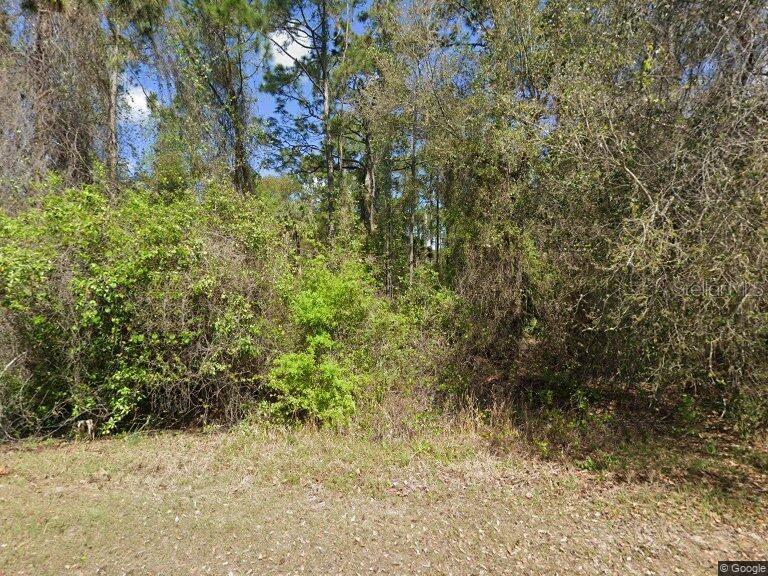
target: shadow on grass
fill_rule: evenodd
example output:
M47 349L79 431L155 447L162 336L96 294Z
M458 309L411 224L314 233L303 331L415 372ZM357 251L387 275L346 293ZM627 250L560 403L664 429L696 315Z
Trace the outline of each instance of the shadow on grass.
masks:
M768 445L766 435L745 439L716 414L692 414L670 404L665 405L635 390L596 386L575 388L553 388L551 384L540 381L524 381L512 386L486 380L483 386L470 391L469 401L485 415L489 424L485 432L492 450L506 452L522 445L530 452L541 458L563 462L576 468L602 475L619 482L655 482L699 494L711 502L715 510L751 513L768 506Z

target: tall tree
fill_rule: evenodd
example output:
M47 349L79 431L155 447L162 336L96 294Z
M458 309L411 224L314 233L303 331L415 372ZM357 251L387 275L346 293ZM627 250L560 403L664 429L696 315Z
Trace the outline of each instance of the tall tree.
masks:
M251 165L253 118L251 107L253 96L253 80L257 75L259 63L257 56L261 45L262 14L261 5L244 0L221 2L210 0L187 0L179 8L172 36L180 48L180 69L193 74L191 79L182 74L179 81L193 85L181 90L189 94L202 96L213 111L222 134L221 142L231 165L234 187L243 194L252 194L254 173Z
M343 68L349 57L349 47L353 33L351 24L361 3L357 0L277 0L269 4L271 29L275 31L270 37L274 51L288 59L291 66L278 65L265 79L265 89L277 98L281 125L273 125L273 138L278 147L287 147L293 151L293 157L282 155L287 164L298 165L299 155L309 153L316 156L319 161L315 166L309 166L310 171L322 171L325 181L325 196L324 200L326 236L330 239L336 234L337 211L340 194L336 173L339 168L343 173L343 135L339 135L336 120L340 108L339 102L345 91L345 76L338 77L337 72ZM301 55L297 55L290 49L294 46L299 47ZM290 104L298 108L298 114L289 109ZM307 94L304 82L309 86Z
M22 4L24 14L25 42L29 42L25 64L32 86L31 94L24 94L30 99L33 137L30 152L37 160L40 172L54 170L74 181L86 181L90 178L91 166L96 150L96 141L101 124L99 116L99 94L93 91L93 86L98 86L106 68L103 57L104 51L98 48L102 40L98 10L91 1L26 0Z
M119 81L127 63L135 59L143 44L148 43L153 30L158 24L166 7L166 0L108 0L102 5L103 19L105 24L106 44L108 49L107 64L107 133L105 145L106 168L111 194L115 193L117 189L119 153L118 142L118 111Z

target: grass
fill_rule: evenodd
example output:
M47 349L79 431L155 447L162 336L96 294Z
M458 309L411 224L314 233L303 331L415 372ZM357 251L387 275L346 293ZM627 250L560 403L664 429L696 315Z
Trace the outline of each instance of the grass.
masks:
M749 518L753 511L765 506L768 496L768 433L746 438L716 414L702 414L695 419L683 419L673 404L652 403L648 397L631 390L619 395L609 395L604 389L593 388L583 395L591 400L575 403L571 397L548 403L533 401L517 392L509 397L494 401L481 411L486 425L480 429L492 451L499 454L522 450L529 456L555 462L597 475L607 480L623 483L653 483L674 486L721 513Z
M504 452L488 440L488 428L467 424L437 426L434 422L411 433L384 439L353 432L244 425L232 430L131 435L89 442L26 442L4 446L0 452L0 574L360 574L456 574L553 573L567 565L570 572L583 573L710 574L718 558L764 555L768 535L760 492L754 498L723 500L669 477L623 479L608 469L596 470L561 459L541 459L521 437L509 432Z

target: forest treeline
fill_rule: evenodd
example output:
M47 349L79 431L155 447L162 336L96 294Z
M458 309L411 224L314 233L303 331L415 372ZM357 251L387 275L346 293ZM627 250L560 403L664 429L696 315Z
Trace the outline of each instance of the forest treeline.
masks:
M629 399L693 419L711 414L748 434L768 421L768 8L762 0L224 0L3 0L0 17L0 430L4 436L70 432L77 421L90 420L101 434L155 425L236 420L251 413L340 424L396 393L426 401L493 403L518 396L544 405L562 401L578 407L602 395ZM147 103L138 161L130 139L140 132L125 96L143 85Z

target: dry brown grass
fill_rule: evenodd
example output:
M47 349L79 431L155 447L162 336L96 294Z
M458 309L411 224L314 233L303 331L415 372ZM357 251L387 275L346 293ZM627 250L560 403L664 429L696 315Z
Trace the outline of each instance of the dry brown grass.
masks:
M307 429L291 430L251 427L223 432L140 435L82 443L36 442L6 446L0 453L0 575L15 574L184 574L549 574L564 573L711 574L718 559L764 556L768 530L759 509L746 502L732 516L696 493L663 481L615 482L610 477L525 455L524 450L495 454L473 426L426 429L405 439L365 440L360 435Z

